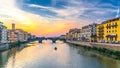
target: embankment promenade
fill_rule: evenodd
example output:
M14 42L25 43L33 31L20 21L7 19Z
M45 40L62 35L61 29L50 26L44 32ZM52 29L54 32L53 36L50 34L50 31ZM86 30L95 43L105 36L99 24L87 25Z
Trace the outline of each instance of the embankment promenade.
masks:
M120 51L120 44L116 44L104 43L100 43L90 42L86 42L74 41L67 41L68 43L75 44L83 46L87 46L94 47L99 47L109 49Z

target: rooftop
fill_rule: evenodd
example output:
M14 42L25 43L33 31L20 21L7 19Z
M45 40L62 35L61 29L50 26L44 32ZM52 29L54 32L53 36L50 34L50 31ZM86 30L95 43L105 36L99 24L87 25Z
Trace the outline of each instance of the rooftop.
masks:
M116 17L118 18L113 18L105 21L103 22L102 23L102 24L110 22L117 20L119 20L120 18L120 17Z

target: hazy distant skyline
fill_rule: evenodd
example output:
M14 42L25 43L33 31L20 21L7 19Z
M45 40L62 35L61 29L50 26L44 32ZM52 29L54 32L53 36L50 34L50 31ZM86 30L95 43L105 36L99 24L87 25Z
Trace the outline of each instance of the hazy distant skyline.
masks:
M11 26L11 23L15 23L17 28L20 28L25 30L29 32L38 36L58 36L62 34L65 34L69 29L74 28L82 28L80 27L94 22L99 23L103 22L102 21L116 17L118 9L119 7L120 9L120 0L0 0L0 21L4 22L4 23L10 30Z

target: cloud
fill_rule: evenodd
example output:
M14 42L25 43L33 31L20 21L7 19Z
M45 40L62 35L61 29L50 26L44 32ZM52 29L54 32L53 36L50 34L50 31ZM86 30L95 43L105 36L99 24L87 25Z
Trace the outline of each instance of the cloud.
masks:
M66 0L59 0L66 3L67 4L63 5L62 4L63 8L59 8L52 6L47 7L49 6L43 6L39 4L40 5L32 4L27 4L28 7L37 8L39 11L39 9L43 9L47 11L47 10L52 12L57 14L55 16L53 15L50 16L49 14L46 18L47 19L52 22L54 21L55 23L55 21L66 20L74 21L76 23L73 25L79 25L84 24L82 25L89 24L95 22L99 23L107 19L111 18L110 16L114 14L115 14L116 14L116 10L117 10L115 5L114 5L110 3L100 3L100 1L93 1L89 2L88 0L85 1L81 0L68 0L70 1ZM55 3L59 3L59 1L57 0L56 1ZM82 26L76 26L79 28ZM99 3L99 7L98 5ZM115 16L117 15L113 15ZM57 20L56 18L57 16ZM49 19L48 17L49 16Z
M115 5L108 3L100 4L98 3L101 2L97 0L96 2L95 0L90 2L88 1L90 0L52 0L51 6L44 6L40 4L36 4L32 3L31 4L27 3L24 3L24 0L17 1L15 0L0 0L0 20L5 21L5 25L6 25L10 28L9 26L12 25L9 23L13 22L14 19L16 23L18 28L20 28L25 29L25 30L37 35L46 36L51 36L59 34L59 35L62 34L66 33L69 29L77 27L80 28L85 25L88 24L98 21L100 22L113 16L110 16L117 12L117 10ZM54 15L52 14L48 14L48 11L55 13ZM62 5L62 8L56 7L60 5ZM67 3L65 4L59 4L62 2ZM28 11L25 10L24 9L30 9ZM27 12L30 11L34 12L34 13ZM18 7L21 6L23 9L22 9ZM46 13L44 13L40 12L42 11ZM33 10L35 9L36 10L35 12ZM7 22L6 20L7 18ZM98 5L99 4L99 7ZM42 14L44 15L41 15Z
M84 11L88 9L89 8L82 8L78 9L78 7L70 7L64 6L64 9L58 9L56 8L43 6L34 4L28 4L29 7L32 7L42 9L40 8L51 11L57 14L58 17L62 17L67 18L72 16L74 18L82 14L83 14Z
M15 0L8 0L10 1L6 0L0 0L0 9L1 7L0 11L0 15L1 13L0 18L2 19L3 17L4 20L8 18L10 18L12 20L16 20L16 19L20 21L22 20L23 22L23 19L26 23L28 19L27 16L24 15L27 14L27 13L19 9L15 6Z
M74 22L65 20L60 18L55 18L55 16L53 21L50 21L46 19L48 17L43 17L39 15L30 13L25 11L18 8L16 4L15 6L15 0L1 0L0 3L0 20L4 22L4 23L8 28L9 30L11 27L11 23L15 23L16 24L16 28L19 28L24 29L24 30L29 32L38 36L54 36L58 34L58 35L66 33L67 31L68 30L75 27L74 24ZM40 6L32 5L30 6L36 7L40 7ZM44 8L49 9L49 8L41 6L42 8ZM6 5L8 4L9 6Z
M95 18L97 18L99 14L99 18L104 17L102 16L107 16L108 14L111 15L109 14L110 12L112 16L112 13L115 13L117 9L116 10L116 6L112 5L113 4L107 3L99 4L99 1L92 1L90 2L86 0L87 1L77 0L62 1L64 0L61 1L66 2L66 5L63 5L64 8L58 8L51 6L47 7L49 6L45 6L33 4L27 4L28 7L36 8L41 9L43 9L47 11L47 10L52 12L57 14L55 15L60 18L69 19L73 19L73 18L77 20L78 18L79 20L81 16L85 16L84 17L88 15L88 13L90 17L91 15L91 19L93 15L97 17ZM57 2L58 3L60 2L57 0L55 0L55 3ZM88 18L89 17L86 17L86 21ZM54 1L52 1L53 2L54 4Z

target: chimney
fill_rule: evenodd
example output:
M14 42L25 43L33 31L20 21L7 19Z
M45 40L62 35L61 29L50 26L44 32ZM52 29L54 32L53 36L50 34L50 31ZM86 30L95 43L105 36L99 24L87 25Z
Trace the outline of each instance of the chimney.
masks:
M16 24L12 23L12 30L15 30L15 25Z

